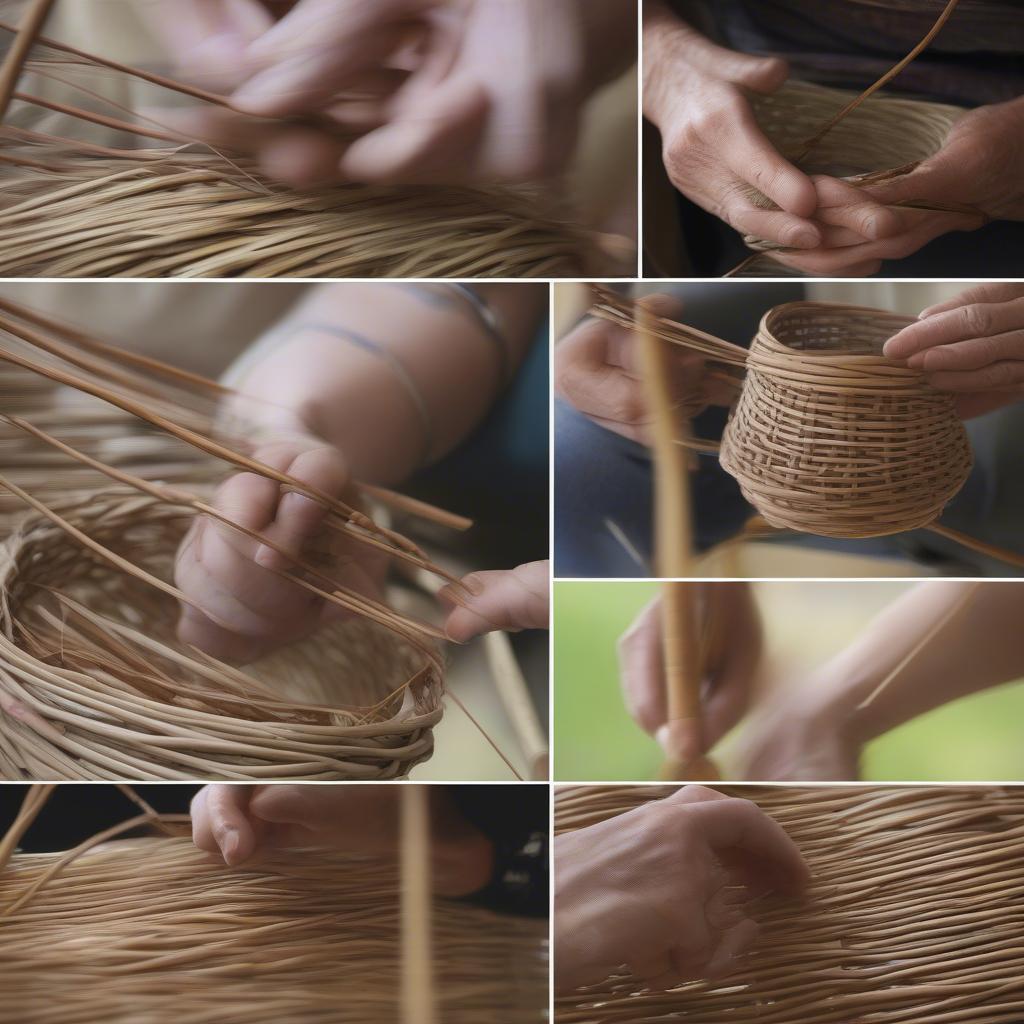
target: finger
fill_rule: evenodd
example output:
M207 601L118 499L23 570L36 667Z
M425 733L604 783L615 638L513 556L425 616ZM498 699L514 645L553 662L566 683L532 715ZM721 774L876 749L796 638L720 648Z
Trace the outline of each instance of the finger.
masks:
M788 79L790 71L788 63L781 58L753 56L717 45L705 36L680 24L680 39L686 37L686 61L714 76L760 93L768 94L777 91Z
M347 148L347 142L315 130L303 128L291 128L277 132L265 133L259 148L259 160L262 171L272 179L300 189L335 183L339 178L338 166Z
M790 248L804 250L815 249L823 243L823 233L820 227L804 219L783 211L757 209L744 197L736 195L725 206L723 212L724 219L737 230L748 236L769 241Z
M407 109L401 110L386 124L354 141L340 161L340 175L347 180L365 183L397 185L450 184L475 180L481 176L478 154L482 145L490 103L488 96L475 82L456 82L441 87ZM514 168L506 167L500 175L488 173L489 178L507 180L519 177Z
M988 340L1005 332L1010 332L1024 325L1024 298L1013 301L998 303L970 303L920 319L902 330L887 342L883 351L887 357L895 359L909 359L937 346L951 346L955 343ZM944 368L940 350L929 353L930 358L941 357L935 368ZM920 362L910 365L930 365Z
M869 193L837 178L818 176L813 179L818 197L818 208L815 214L816 219L827 225L846 228L861 240L873 240L890 237L900 232L903 227L903 221L898 212L890 209L875 200Z
M745 800L730 798L695 806L690 813L700 816L701 833L712 850L742 857L748 876L758 882L766 882L773 888L784 893L797 894L803 891L810 879L809 870L798 848L778 823L753 803Z
M435 0L379 0L372 4L350 0L305 0L249 46L245 58L263 68L244 83L231 97L234 108L263 117L283 117L304 113L328 103L346 85L367 69L382 63L398 47L407 35L409 20L432 5Z
M1024 284L1016 282L999 282L973 286L946 301L934 304L923 310L920 315L922 319L969 304L1006 302L1024 298Z
M909 367L922 369L927 374L945 371L977 370L1000 361L1024 360L1024 330L1016 330L993 336L980 337L934 348L916 354L907 361Z
M738 966L738 960L756 944L761 930L754 920L744 917L721 934L721 938L705 969L705 977L711 980L720 980L733 974Z
M680 974L674 965L670 954L667 953L645 957L632 957L627 966L634 977L642 981L647 988L653 991L661 991L670 989L691 979Z
M661 600L659 596L647 604L618 643L618 657L624 702L631 717L648 733L654 735L667 721L667 712L661 615ZM690 759L678 759L685 763Z
M750 105L744 104L736 110L733 128L729 138L723 140L720 152L725 163L737 178L752 185L782 210L801 218L811 218L818 206L817 190L811 178L782 156L759 127Z
M304 547L320 530L330 511L319 501L296 491L288 491L281 496L277 504L273 521L262 531L265 537L284 552L278 550L268 544L261 544L254 555L257 565L282 572L294 564L289 556L300 557ZM336 498L341 496L350 480L347 464L334 446L324 445L299 452L288 465L285 474L314 491Z
M219 854L228 866L237 866L251 857L256 848L257 836L248 818L248 807L253 787L246 786L217 784L205 787L200 795L203 799L193 802L193 834L196 845L208 852Z
M940 390L959 392L992 391L1016 391L1024 381L1024 361L1016 359L997 362L977 370L965 371L941 371L927 374L927 379L932 386Z
M681 787L665 800L672 802L686 805L698 803L704 803L728 799L725 795L709 787L691 784Z
M517 567L513 570L474 573L464 579L463 584L469 592L463 604L453 609L447 620L445 630L450 639L458 643L464 643L476 636L497 630L545 629L549 624L549 578L547 561L539 561Z

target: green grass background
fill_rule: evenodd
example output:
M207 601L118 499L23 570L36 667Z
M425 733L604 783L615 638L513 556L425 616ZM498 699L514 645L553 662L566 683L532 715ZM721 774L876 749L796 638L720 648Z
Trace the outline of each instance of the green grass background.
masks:
M554 697L555 779L603 781L654 779L661 760L658 746L628 718L620 693L615 643L639 611L658 592L655 583L555 583L554 606ZM917 719L875 741L866 750L862 764L866 780L948 781L1024 780L1024 683L1014 683L950 704ZM793 670L786 675L795 679L851 641L870 619L912 584L901 582L863 583L776 583L754 584L766 625L768 659Z

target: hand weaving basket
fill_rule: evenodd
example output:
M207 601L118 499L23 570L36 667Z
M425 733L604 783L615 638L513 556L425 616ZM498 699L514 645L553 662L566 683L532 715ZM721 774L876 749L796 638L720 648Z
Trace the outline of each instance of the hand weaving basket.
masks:
M723 981L699 980L663 992L648 989L625 969L600 983L556 999L555 1024L637 1024L660 1021L838 1024L954 1024L1014 1024L1024 1018L1024 859L1024 790L1018 787L924 788L716 787L729 796L750 798L785 828L808 862L814 881L802 901L770 895L749 909L762 930L756 946ZM591 787L559 790L556 800L556 832L568 832L618 815L675 791L665 787Z
M246 154L223 151L163 122L151 103L143 115L109 95L110 84L146 83L172 115L184 97L213 111L231 111L227 98L39 36L51 0L16 5L0 0L0 34L12 41L0 73L0 210L0 277L80 277L543 277L575 274L600 248L596 234L574 224L563 197L547 185L475 187L342 185L295 190L270 180ZM28 12L17 26L12 10Z
M825 123L859 95L855 92L827 87L801 81L791 81L774 94L751 96L751 102L758 124L779 152L809 174L842 178L858 186L905 174L941 149L949 132L966 110L955 106L877 94L869 96L807 150L807 144ZM748 236L744 240L756 252L782 248L776 243ZM749 199L761 208L774 208L773 202L755 189L749 189Z
M356 617L329 627L242 670L233 669L180 644L174 636L179 610L176 598L96 554L45 515L25 517L0 550L0 713L0 775L10 779L376 779L400 777L433 752L432 729L442 717L442 663L382 624ZM125 489L94 493L86 504L53 511L127 563L163 581L172 578L175 553L195 513Z
M932 524L968 477L973 462L965 428L956 413L952 395L934 389L920 372L886 359L881 353L884 342L913 319L885 311L826 303L798 302L775 307L764 316L750 351L668 319L655 319L649 329L660 338L698 352L732 373L738 393L719 449L722 466L738 480L744 496L771 525L836 538L864 538L898 533ZM594 314L636 330L636 307L602 288ZM714 450L713 442L699 445Z
M3 438L20 456L0 474L0 490L23 510L19 518L5 501L1 523L15 524L0 553L0 776L18 779L385 779L403 776L432 752L432 727L442 718L443 666L439 631L337 581L336 539L377 551L397 562L453 582L411 542L364 512L249 458L244 437L226 437L203 408L226 388L114 348L6 302L0 363L92 399L73 415L44 388L20 405L33 419L0 412ZM247 530L209 504L210 483L234 468L259 473L325 507L324 534L316 549L277 574L347 615L244 671L185 647L174 638L180 602L190 599L172 584L174 555L192 519L201 513L248 538L282 549L257 531ZM362 500L404 508L405 512L464 527L458 518L379 489L362 487ZM122 414L132 422L144 458L119 460L126 448L105 432ZM173 468L180 482L165 483L166 470ZM59 438L39 427L48 418Z
M4 992L0 1018L12 1024L237 1024L390 1024L402 1019L403 934L408 930L397 858L360 856L323 850L272 852L241 868L228 868L196 849L188 838L123 839L67 854L15 854L0 875L0 986ZM434 899L430 908L430 986L439 1019L448 1024L542 1024L547 1015L547 922L503 915L457 901Z

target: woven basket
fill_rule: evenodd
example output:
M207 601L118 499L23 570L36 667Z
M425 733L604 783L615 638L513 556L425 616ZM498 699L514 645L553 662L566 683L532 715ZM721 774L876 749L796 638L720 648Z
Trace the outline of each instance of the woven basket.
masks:
M913 320L884 311L820 303L798 302L775 307L765 315L749 353L745 383L722 438L721 464L739 483L745 497L771 525L828 537L857 538L881 536L925 526L934 521L967 479L973 462L966 431L955 411L953 397L927 386L919 371L897 366L880 354L885 341Z
M799 160L799 165L807 174L844 178L858 184L905 173L940 150L953 126L966 111L954 106L877 94L869 97L835 126L801 159L807 141L859 93L794 80L772 95L750 97L757 122L779 152L789 160ZM782 248L776 243L750 236L744 239L753 250L764 251ZM759 208L774 208L776 204L754 188L747 195Z
M1024 788L733 787L722 792L752 799L785 828L807 859L814 880L802 901L771 897L750 910L763 929L756 947L724 982L697 981L666 991L649 991L625 971L597 985L556 999L556 1024L647 1024L654 1021L755 1022L762 1024L1018 1024L1024 1014ZM590 787L560 790L556 802L556 831L564 832L602 821L669 794L667 787Z
M432 728L442 717L441 661L370 619L348 619L240 671L206 657L174 639L179 606L173 596L100 558L48 518L30 513L0 550L0 697L29 712L0 714L0 775L7 778L183 780L194 779L389 779L403 776L433 752ZM156 578L170 581L176 552L193 513L122 487L94 493L87 504L56 509L70 524Z
M219 866L182 838L119 840L76 858L14 914L0 918L2 1019L10 1024L261 1024L393 1024L402 1017L399 1005L402 923L398 866L393 862L309 851L296 855L281 854L242 869ZM462 903L437 899L432 914L434 986L444 1024L541 1024L547 1017L547 922L500 915ZM10 906L59 861L61 855L16 855L0 877L0 910Z

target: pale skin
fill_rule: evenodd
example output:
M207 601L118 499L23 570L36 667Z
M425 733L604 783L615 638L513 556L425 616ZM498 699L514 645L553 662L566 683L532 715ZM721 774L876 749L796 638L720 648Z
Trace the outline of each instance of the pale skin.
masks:
M264 118L306 118L306 124L252 124L231 111L209 110L175 123L195 136L255 154L266 173L296 186L351 180L379 184L467 183L528 180L561 172L572 154L583 104L590 95L635 60L635 16L620 0L476 0L461 5L431 0L307 0L273 4L250 0L204 0L175 6L173 13L156 9L149 16L173 59L190 79L228 92L233 110Z
M760 933L749 900L773 891L798 899L810 881L809 871L798 848L775 821L749 801L726 797L709 789L693 786L608 820L555 838L555 985L559 993L599 982L624 965L651 989L663 989L698 978L722 979L733 973Z
M451 451L476 428L503 389L502 366L494 340L481 331L464 299L442 285L340 284L317 287L229 378L239 395L228 402L224 417L251 442L253 457L331 496L355 503L354 480L391 486ZM213 505L232 521L267 536L284 554L208 517L198 518L181 546L176 565L176 583L188 598L179 622L179 638L219 658L245 663L309 634L326 620L344 613L272 570L289 569L291 560L329 544L334 575L346 586L366 596L380 598L388 559L369 546L324 528L324 506L256 474L242 472L227 479L214 495ZM463 640L491 628L531 628L547 625L547 587L538 583L545 563L508 572L471 575L460 607L446 591L452 639ZM546 298L543 286L483 285L480 291L504 324L508 366L514 371L526 354ZM373 340L403 366L425 406L421 411L387 360L348 340L347 332ZM431 444L425 449L423 410L430 422Z
M868 742L929 711L966 696L1024 677L1024 647L1018 631L1024 604L1013 585L993 583L978 586L957 582L924 582L885 608L854 642L794 686L767 685L729 752L736 778L775 781L846 781L858 778L861 752ZM722 717L721 707L746 710L751 690L753 665L749 661L750 609L722 602L733 658L742 662L746 672L722 675L701 703L705 751L722 735L721 726L735 724L739 716ZM644 650L623 661L623 682L629 710L640 726L660 739L665 735L664 678L657 657L659 639L646 623L646 609L633 629L645 631ZM952 610L955 615L886 683L910 651Z
M204 787L193 800L191 810L194 844L232 868L258 862L276 851L315 848L382 857L395 857L400 844L400 788L353 784L339 786L215 784ZM432 881L436 893L451 897L467 896L485 887L490 879L494 861L493 843L462 817L443 787L430 787Z
M883 260L904 258L945 233L977 229L990 219L1024 220L1024 97L972 110L955 125L942 148L910 173L880 184L859 188L827 176L808 177L779 155L758 129L743 90L769 94L780 88L790 74L785 62L772 58L756 58L717 47L668 9L662 0L646 0L644 34L645 59L644 114L662 133L665 167L674 185L691 200L739 230L796 250L772 255L777 261L815 276L851 277L875 274ZM780 208L776 211L759 211L737 192L737 185L753 185ZM978 213L896 208L902 202L947 204L951 201L976 209Z

